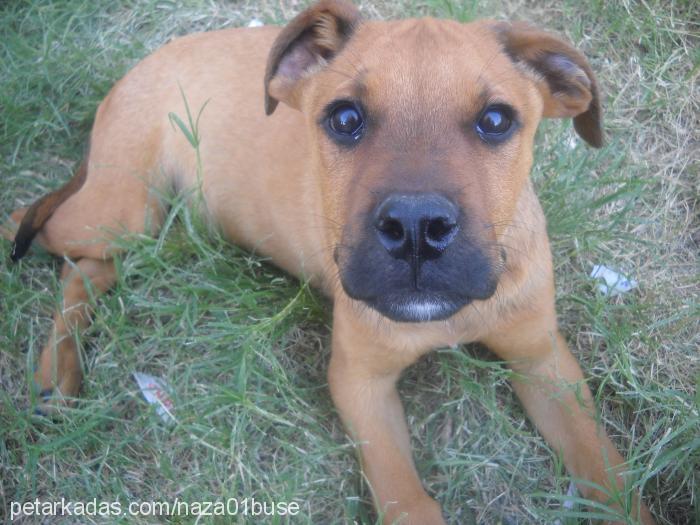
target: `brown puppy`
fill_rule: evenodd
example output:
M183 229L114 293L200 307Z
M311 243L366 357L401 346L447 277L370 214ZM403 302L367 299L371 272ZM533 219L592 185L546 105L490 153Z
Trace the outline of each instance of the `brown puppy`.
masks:
M577 132L594 147L602 143L597 83L584 57L566 42L528 26L485 21L464 25L447 20L361 21L356 7L342 1L324 1L300 14L285 28L233 29L179 38L142 61L113 88L97 112L88 156L72 182L12 216L19 225L12 258L21 258L34 237L47 249L75 262L64 267L64 300L35 376L51 405L78 395L82 375L73 333L89 324L89 291L104 292L115 282L113 238L125 232L157 232L164 216L158 196L172 189L194 191L206 217L233 241L269 256L282 268L319 286L334 302L334 322L329 380L332 397L350 434L360 443L363 466L380 512L388 523L444 524L439 505L425 493L413 464L408 434L395 383L402 370L433 348L481 340L514 369L514 387L540 432L562 457L572 476L591 482L578 486L583 495L605 501L612 486L625 487L623 460L595 420L591 394L557 327L551 259L543 214L529 179L535 130L542 117L573 117ZM198 152L169 120L169 114L187 115L184 99L197 120ZM627 512L647 524L654 523L647 509L636 499Z

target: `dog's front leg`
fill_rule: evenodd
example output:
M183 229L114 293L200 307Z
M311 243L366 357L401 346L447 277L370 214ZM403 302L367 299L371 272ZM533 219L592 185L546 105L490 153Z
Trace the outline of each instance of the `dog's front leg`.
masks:
M349 434L358 444L363 471L370 485L378 512L384 517L384 523L435 525L444 524L439 505L427 495L421 484L413 462L408 431L401 402L396 387L396 381L402 369L414 360L401 356L399 350L389 348L373 338L355 317L355 311L341 311L336 305L334 317L332 356L329 371L329 384L333 400Z
M529 415L543 436L563 458L564 463L572 477L585 481L577 486L586 497L606 503L621 517L610 521L628 523L628 516L635 518L645 525L653 525L655 522L648 510L636 495L628 499L625 495L624 461L602 428L596 421L594 402L578 363L569 350L565 341L557 329L553 312L538 318L531 315L505 332L490 337L484 341L495 353L507 361L514 372L513 387Z

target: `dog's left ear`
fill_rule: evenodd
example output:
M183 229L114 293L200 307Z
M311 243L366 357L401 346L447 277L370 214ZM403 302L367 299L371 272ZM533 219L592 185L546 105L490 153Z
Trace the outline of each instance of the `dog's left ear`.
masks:
M350 37L361 18L357 7L350 3L342 0L322 0L298 15L278 35L269 54L264 82L265 86L265 109L267 116L273 113L280 100L292 107L299 108L300 88L304 80L328 63L342 48Z
M553 35L539 30L526 23L500 23L496 25L497 32L506 52L515 63L523 67L524 71L532 77L544 98L544 117L573 117L575 130L586 142L595 147L601 147L603 143L602 118L596 79L585 57L570 44Z

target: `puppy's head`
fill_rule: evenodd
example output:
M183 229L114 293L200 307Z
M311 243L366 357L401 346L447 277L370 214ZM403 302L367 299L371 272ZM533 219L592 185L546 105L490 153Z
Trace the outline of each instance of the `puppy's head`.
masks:
M464 25L452 21L428 19L387 22L362 21L354 5L338 1L324 1L302 13L281 32L271 52L265 81L267 113L273 112L279 100L305 113L328 227L342 286L349 296L363 302L392 320L410 322L447 319L472 300L486 300L495 293L507 253L504 231L513 220L517 204L531 168L533 137L542 117L573 117L577 132L594 147L601 144L600 112L595 79L584 57L564 41L526 25L485 21Z

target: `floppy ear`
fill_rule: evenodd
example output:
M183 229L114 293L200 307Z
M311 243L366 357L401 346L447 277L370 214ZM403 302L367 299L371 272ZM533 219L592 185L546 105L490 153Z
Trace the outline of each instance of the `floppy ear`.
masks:
M296 16L280 33L272 46L268 59L265 77L265 109L267 116L273 113L280 100L291 106L298 108L300 89L303 80L317 71L331 60L342 48L350 37L360 19L359 10L352 4L342 0L323 0Z
M575 130L586 142L595 147L601 147L603 143L602 118L596 79L585 57L570 44L553 35L539 30L525 23L519 22L510 24L498 24L497 31L506 52L514 62L533 78L544 99L544 117L573 117Z

